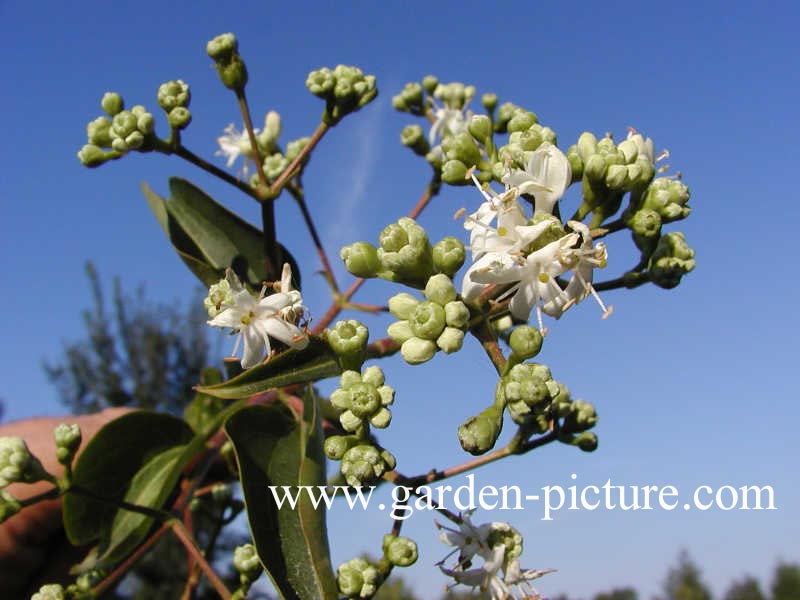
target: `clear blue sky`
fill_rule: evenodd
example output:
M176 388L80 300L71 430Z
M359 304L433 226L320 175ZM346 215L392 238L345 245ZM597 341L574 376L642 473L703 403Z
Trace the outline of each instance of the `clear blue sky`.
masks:
M212 158L216 138L229 122L241 123L231 94L220 86L203 46L216 33L236 32L251 75L249 98L259 121L268 108L282 113L285 141L312 132L322 107L303 87L310 69L352 63L377 76L382 95L366 111L342 123L326 139L306 172L306 192L331 251L356 239L374 240L381 227L407 211L422 191L429 168L399 144L399 130L412 119L391 110L390 99L405 83L433 72L443 81L463 81L535 110L566 149L583 130L623 136L631 124L671 151L671 162L692 189L693 217L679 225L697 252L698 268L672 293L652 287L606 295L617 311L605 322L588 302L552 326L540 359L579 396L596 403L600 449L589 456L566 447L550 447L475 474L478 484L569 485L575 472L579 483L676 486L687 491L698 485L773 485L779 510L772 512L565 512L544 523L537 511L477 514L477 520L509 520L525 534L524 566L559 569L540 584L540 591L585 597L616 585L634 584L648 598L682 546L690 550L719 594L730 580L748 573L764 578L778 559L797 560L800 531L796 382L799 287L795 271L797 203L798 8L787 1L763 5L723 2L600 3L408 3L336 2L299 3L137 2L28 3L8 0L0 5L0 45L4 84L0 107L7 142L0 149L0 239L7 313L0 359L0 394L12 419L61 410L41 370L41 360L57 358L63 343L84 334L79 312L91 304L82 265L94 259L104 280L120 274L131 287L145 281L150 298L166 301L187 297L195 282L167 245L137 188L142 180L164 193L169 175L187 176L234 208L255 219L252 203L176 159L135 155L93 171L82 168L74 155L84 142L84 124L99 114L98 98L109 89L156 111L155 90L166 79L181 78L192 85L194 121L184 140L200 155ZM462 461L455 434L458 423L487 404L494 388L493 370L474 347L415 369L386 365L390 383L398 390L393 423L384 439L410 475ZM366 550L377 552L389 520L382 514L352 515L340 509L331 514L335 564ZM409 520L405 530L420 542L421 561L403 573L423 598L437 598L444 580L432 565L445 553L426 513ZM314 258L292 204L279 209L279 237L306 265L306 297L312 309L325 310L323 287L313 280ZM449 217L457 208L478 202L473 191L447 189L421 221L437 236L462 233ZM393 288L380 283L360 298L382 301ZM630 257L621 243L609 269L624 270ZM380 320L366 321L380 337Z

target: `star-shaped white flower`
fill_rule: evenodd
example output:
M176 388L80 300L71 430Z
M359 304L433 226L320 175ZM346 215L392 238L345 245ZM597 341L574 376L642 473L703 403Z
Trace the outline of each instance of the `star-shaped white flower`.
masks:
M476 212L465 217L464 228L470 232L470 247L474 261L487 252L515 252L528 245L540 235L545 227L540 224L529 226L522 205L518 201L518 189L509 188L499 195L490 188L484 188L473 174L472 180L485 199ZM491 224L496 220L496 225Z
M227 157L226 167L230 169L240 155L245 156L245 162L242 170L244 175L247 175L249 165L248 163L253 155L253 150L246 130L239 132L235 127L232 122L224 131L225 135L216 138L220 148L214 155ZM260 132L258 128L253 131L256 135Z
M476 526L471 522L471 516L474 510L470 510L462 515L458 531L435 522L436 526L441 530L439 540L455 549L442 560L443 563L454 552L459 551L458 564L463 565L469 562L476 555L485 555L490 551L488 545L488 536L491 530L491 524Z
M496 252L487 253L472 265L465 276L473 284L515 284L505 294L514 294L508 306L511 313L516 319L527 320L535 307L540 330L545 331L542 321L542 310L547 306L558 307L563 306L569 300L555 279L568 269L560 260L562 253L578 242L578 234L570 233L525 256ZM468 285L464 291L471 296L475 295L474 286Z
M556 298L556 302L546 304L543 308L544 312L557 318L573 305L580 302L590 295L593 296L603 311L603 319L607 318L613 311L613 306L606 306L592 285L594 268L605 268L607 261L607 252L605 244L601 242L593 246L593 241L589 228L583 223L576 221L569 221L568 225L580 238L580 245L564 249L560 252L559 261L568 269L572 271L572 276L565 289L563 296ZM564 304L557 304L563 300Z
M301 293L291 288L291 270L288 264L284 264L279 291L266 296L266 285L257 299L245 288L230 269L226 274L232 294L231 302L220 305L221 311L207 323L215 327L230 328L238 333L233 353L236 354L239 344L243 339L243 356L241 362L242 367L246 369L258 364L271 349L270 337L280 341L292 348L303 349L308 343L308 336L296 324L299 318L308 311L303 305Z
M520 194L532 194L535 199L535 211L552 214L555 204L564 194L572 179L571 167L568 159L557 147L545 141L532 153L525 170L511 169L501 180L508 186L518 188Z

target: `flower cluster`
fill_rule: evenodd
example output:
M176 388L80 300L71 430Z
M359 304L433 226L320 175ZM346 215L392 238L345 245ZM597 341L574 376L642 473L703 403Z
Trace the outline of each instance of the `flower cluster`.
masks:
M607 253L604 243L594 245L589 227L577 221L567 222L571 232L567 232L551 212L571 181L571 167L566 157L557 147L543 142L530 156L525 170L510 170L503 179L507 186L504 193L498 194L474 180L484 199L478 210L465 219L465 227L470 233L470 243L474 262L465 274L461 293L465 301L476 300L489 285L510 286L500 298L512 296L508 306L513 317L527 321L532 310L536 310L538 326L543 333L542 312L557 318L565 311L591 294L596 298L607 317L610 312L592 287L593 270L607 265ZM519 200L520 194L532 194L535 200L535 209L529 220ZM559 279L567 273L572 273L564 286Z
M239 344L243 340L243 356L241 360L241 366L246 369L257 365L271 350L270 336L294 349L303 349L308 343L307 334L296 324L308 311L303 305L301 293L291 288L291 269L287 262L283 267L279 291L266 296L267 286L262 287L261 294L257 297L244 287L232 269L227 269L225 279L211 286L209 293L204 303L211 318L208 322L210 326L231 329L238 334L233 353L236 354Z
M391 338L401 344L401 354L408 364L419 364L429 361L439 349L449 354L458 351L461 347L470 316L469 310L463 302L456 299L457 293L449 277L440 273L429 278L424 291L426 301L420 301L408 293L398 294L389 299L389 312L400 320L389 326L388 333Z
M477 588L493 600L507 600L515 598L540 598L530 582L552 572L552 569L536 570L523 570L518 560L523 548L523 540L519 532L506 523L496 522L476 526L471 521L471 511L461 516L461 523L458 530L448 528L436 523L441 530L440 540L455 549L439 563L441 571L455 580L456 584L466 585L473 589ZM444 562L458 551L457 563L451 568L445 567ZM481 565L473 566L476 559L483 560Z

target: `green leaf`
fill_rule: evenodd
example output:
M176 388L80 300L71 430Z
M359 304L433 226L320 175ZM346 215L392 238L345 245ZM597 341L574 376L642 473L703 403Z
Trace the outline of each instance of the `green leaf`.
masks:
M76 463L73 475L72 485L87 491L93 495L114 502L123 499L132 479L151 459L176 446L188 443L193 438L193 432L185 422L173 416L145 411L137 411L126 414L106 424L90 441ZM63 505L63 522L69 541L75 545L82 545L99 539L108 533L114 520L117 509L114 505L73 493L66 493Z
M304 401L303 419L298 423L291 411L284 404L255 405L244 408L226 422L225 430L234 447L252 536L261 561L276 587L286 600L335 600L338 593L329 555L324 501L315 509L307 493L301 494L294 509L285 502L279 508L269 486L290 486L294 494L297 485L314 486L325 485L325 468L320 420L313 400L308 394Z
M208 426L215 418L218 413L224 408L226 403L222 399L198 392L184 410L184 418L189 425L196 431ZM212 367L207 367L202 370L200 378L200 385L207 386L222 383L222 374L220 370Z
M225 269L231 267L241 279L257 290L266 277L263 234L260 230L227 209L188 181L178 178L170 178L169 183L171 199L164 200L143 183L142 190L159 223L180 256L194 274L207 286L215 283L224 276ZM284 260L291 264L295 280L295 287L299 288L300 275L297 263L286 249L279 244Z
M267 362L251 368L221 384L209 386L200 386L195 389L200 392L224 399L245 398L274 388L315 381L340 374L342 370L336 355L325 342L311 337L307 347L301 350L290 349L274 357Z
M78 459L73 476L73 489L65 495L63 519L68 537L73 544L85 544L99 539L98 556L90 562L95 564L112 565L125 557L143 541L154 522L154 517L116 506L121 501L154 510L161 509L170 497L187 463L203 449L208 438L215 433L223 422L245 405L242 401L234 403L199 425L196 435L184 421L169 415L143 411L129 413L109 423L98 432Z

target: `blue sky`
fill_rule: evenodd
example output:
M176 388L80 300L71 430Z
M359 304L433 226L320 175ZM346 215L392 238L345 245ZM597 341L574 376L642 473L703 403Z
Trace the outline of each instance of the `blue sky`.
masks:
M587 596L615 585L634 584L646 597L654 593L681 546L689 549L716 590L747 573L765 577L777 559L798 560L796 540L800 532L796 387L798 283L793 264L798 216L795 153L798 132L797 7L787 2L757 4L708 2L570 4L526 3L241 3L222 8L218 2L38 4L10 1L0 4L0 44L6 91L0 98L7 141L0 150L0 244L8 309L0 358L0 394L12 419L61 410L41 370L41 360L57 358L63 343L83 335L80 311L91 304L82 265L93 259L105 281L118 274L131 287L145 281L150 298L176 302L190 294L195 281L169 249L137 188L142 180L164 193L168 176L184 175L248 218L257 218L252 202L175 158L135 155L92 171L82 168L74 155L84 142L84 124L99 114L98 99L107 90L119 91L129 104L143 103L156 112L155 91L162 81L179 77L191 84L193 123L184 138L189 148L209 159L226 124L241 124L232 95L219 84L203 46L216 33L236 32L250 72L249 100L259 122L268 108L282 113L285 140L311 134L322 107L303 87L310 69L352 63L377 76L381 96L365 110L334 129L314 156L305 178L307 197L331 252L356 239L374 240L382 227L410 209L426 182L428 167L399 144L399 131L413 119L391 110L390 99L404 84L433 72L443 81L463 81L534 110L557 134L564 150L585 130L622 137L631 124L671 151L670 163L692 189L692 217L679 225L697 254L698 268L672 293L653 287L605 295L617 310L607 322L589 301L552 326L540 358L578 396L594 402L600 415L600 450L589 455L564 447L550 447L475 473L478 485L569 486L574 472L579 483L675 486L689 491L697 485L773 485L777 512L565 512L544 523L537 511L478 513L477 521L509 520L525 534L524 566L558 568L539 587L543 592ZM494 388L493 370L475 347L410 370L394 360L384 366L397 394L393 424L383 439L408 475L464 461L455 436L457 424L486 405ZM383 514L351 515L339 508L330 515L335 564L366 550L377 551L388 520ZM446 551L436 540L430 516L419 514L403 528L420 542L421 561L403 573L423 598L436 598L445 581L432 566ZM324 311L324 288L311 274L317 265L294 206L282 199L278 214L279 237L306 266L305 298L313 310ZM450 217L457 208L477 203L475 191L446 189L421 220L435 238L462 233ZM625 270L630 257L627 241L611 246L610 269ZM358 298L382 302L396 288L379 282ZM377 338L385 323L365 319Z

